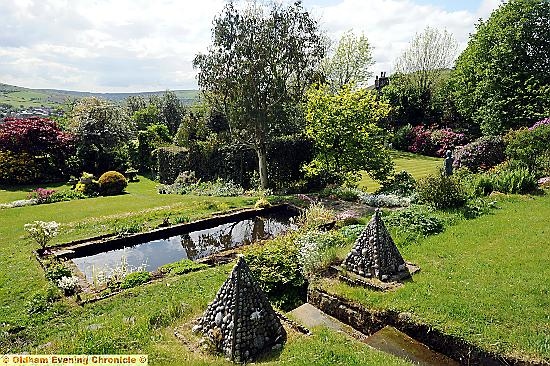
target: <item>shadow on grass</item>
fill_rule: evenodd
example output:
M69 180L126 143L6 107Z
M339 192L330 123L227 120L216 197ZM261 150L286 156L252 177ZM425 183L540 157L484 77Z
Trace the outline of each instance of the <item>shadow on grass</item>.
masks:
M408 152L400 151L393 150L395 151L391 151L391 154L392 158L396 159L411 160L421 160L434 162L435 161L439 161L443 159L435 157L434 157L417 154L412 153Z
M0 185L0 191L2 190L11 192L24 191L30 192L38 188L42 188L46 187L51 188L57 188L62 187L67 185L68 184L64 181L60 181L62 182L56 182L42 183L23 185Z

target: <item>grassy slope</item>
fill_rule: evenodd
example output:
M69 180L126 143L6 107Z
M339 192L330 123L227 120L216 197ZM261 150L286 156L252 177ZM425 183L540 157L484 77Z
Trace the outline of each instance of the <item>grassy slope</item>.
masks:
M46 106L56 106L64 103L66 99L79 98L93 96L100 98L119 102L130 96L143 95L141 96L162 95L165 91L136 93L98 93L80 92L51 89L29 89L0 83L0 104L8 104L17 108L23 107L24 108ZM187 104L192 104L193 101L197 99L199 94L198 90L174 90L175 94Z
M401 250L404 257L421 267L421 272L414 276L414 280L398 291L387 293L378 293L328 280L321 285L329 291L339 294L375 309L395 309L412 313L420 321L442 330L446 333L457 335L486 349L511 354L550 359L550 300L548 284L550 269L548 262L550 255L550 195L532 198L519 197L501 203L502 209L475 220L463 221L449 228L442 234L428 238L416 245L409 245Z
M47 285L43 272L31 253L37 246L24 236L23 224L33 220L56 220L63 224L62 234L53 241L59 243L109 232L113 220L128 220L147 221L157 225L166 214L188 215L192 218L206 215L213 211L252 204L254 198L215 198L156 194L155 183L142 177L142 182L129 184L127 196L105 197L37 206L0 210L0 353L28 351L32 353L148 353L152 364L229 364L222 359L206 356L192 351L173 336L173 326L184 325L201 314L229 273L231 266L223 266L191 274L163 279L158 282L133 289L104 301L80 307L67 300L55 304L53 309L39 316L27 315L27 304L34 293L44 290ZM264 361L268 364L317 365L333 364L348 365L372 364L377 365L407 365L408 363L372 350L366 346L329 331L320 330L311 338L290 331L288 343L279 355L271 355ZM24 326L24 330L10 336L5 335L2 327L9 327ZM10 200L15 191L2 191L0 199Z
M442 167L443 160L439 158L429 157L401 151L392 151L392 155L395 166L395 171L398 172L405 170L411 174L417 180L437 171L438 167ZM359 185L362 188L366 188L368 192L373 192L380 187L379 183L371 179L367 174L363 172Z

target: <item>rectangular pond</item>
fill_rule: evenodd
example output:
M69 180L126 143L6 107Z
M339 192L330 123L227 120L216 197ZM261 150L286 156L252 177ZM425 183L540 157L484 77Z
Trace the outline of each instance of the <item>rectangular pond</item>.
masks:
M103 271L107 274L115 268L120 267L123 262L131 269L140 268L147 271L154 271L163 265L185 259L196 260L226 250L250 244L256 241L272 238L282 233L296 228L291 219L298 213L294 210L282 209L246 218L241 218L209 227L205 227L190 231L183 231L177 235L173 233L151 240L145 236L147 240L137 243L133 240L129 241L128 245L115 244L116 248L105 250L105 245L98 247L99 251L89 248L71 257L78 269L84 274L88 281L92 281L94 271L97 273Z

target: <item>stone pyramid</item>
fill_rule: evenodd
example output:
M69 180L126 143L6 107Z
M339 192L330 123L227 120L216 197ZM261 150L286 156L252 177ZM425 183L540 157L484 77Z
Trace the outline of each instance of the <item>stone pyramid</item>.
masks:
M342 265L348 270L360 276L370 278L377 278L383 281L389 281L402 278L408 276L408 270L405 262L398 250L382 220L380 211L378 208L367 226L357 239L352 250L345 259Z
M247 362L264 351L274 346L283 344L286 340L286 333L265 294L253 277L251 272L243 257L239 256L238 260L230 275L218 292L213 302L209 304L198 324L193 328L193 332L201 332L222 352L230 359L235 362Z

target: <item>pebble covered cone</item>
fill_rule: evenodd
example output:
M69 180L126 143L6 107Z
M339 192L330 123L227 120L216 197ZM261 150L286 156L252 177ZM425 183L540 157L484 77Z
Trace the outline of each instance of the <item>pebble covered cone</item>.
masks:
M380 211L378 208L367 226L357 239L352 250L344 260L343 265L347 270L364 277L373 278L377 278L383 281L389 281L391 277L403 271L407 271L405 262L392 239L381 217Z
M253 277L247 264L241 255L230 275L218 292L213 302L209 304L198 324L194 327L192 331L202 333L214 343L218 350L222 352L230 359L235 362L245 362L251 360L265 350L277 345L282 345L286 340L286 333L265 294Z

